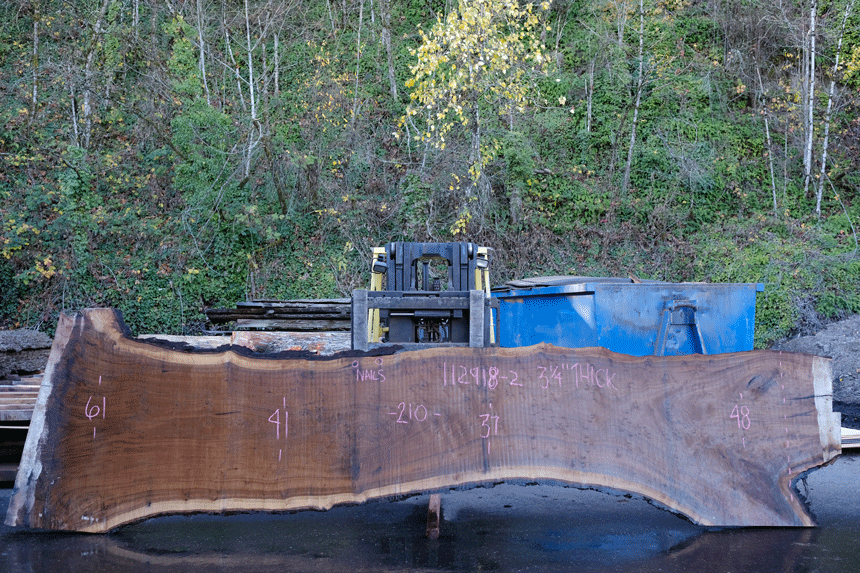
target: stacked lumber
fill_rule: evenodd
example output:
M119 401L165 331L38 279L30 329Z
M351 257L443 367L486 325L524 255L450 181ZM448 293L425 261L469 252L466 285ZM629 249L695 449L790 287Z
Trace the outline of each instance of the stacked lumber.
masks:
M346 298L343 299L314 299L283 301L264 300L238 303L234 309L210 309L205 311L208 318L214 324L222 324L235 321L237 329L261 330L308 331L346 331L350 330L351 300Z
M811 356L763 351L707 356L633 357L598 348L566 349L544 344L526 348L439 348L391 353L356 353L314 358L256 354L245 348L193 351L175 349L130 337L116 311L101 309L61 318L6 518L7 525L98 533L153 515L184 512L275 511L328 507L376 498L504 481L558 482L639 494L698 523L719 526L806 526L815 525L794 486L807 471L828 463L841 452L839 415L832 412L829 360Z
M21 329L15 330L0 331L0 430L19 430L26 429L26 424L31 418L36 402L41 382L41 374L36 374L43 370L47 362L53 341L45 334L34 330Z
M14 481L18 468L18 461L25 443L30 420L36 404L42 378L41 374L22 378L15 377L11 380L0 380L0 482L9 482Z
M36 375L14 380L0 380L0 429L12 429L16 430L27 427L14 423L24 421L29 422L35 407L42 379L42 375Z

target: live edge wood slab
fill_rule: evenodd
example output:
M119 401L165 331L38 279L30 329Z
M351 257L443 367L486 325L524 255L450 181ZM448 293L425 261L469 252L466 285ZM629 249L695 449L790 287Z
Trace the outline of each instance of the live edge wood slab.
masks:
M61 317L6 519L7 525L100 533L153 515L184 512L271 511L328 507L375 498L509 480L559 482L620 490L642 495L701 524L720 526L814 526L792 483L810 469L825 464L841 452L839 415L831 412L830 362L819 357L763 351L711 356L631 357L596 348L574 350L545 345L516 349L443 348L315 359L284 354L259 356L237 346L214 351L178 349L130 337L117 311L101 309Z

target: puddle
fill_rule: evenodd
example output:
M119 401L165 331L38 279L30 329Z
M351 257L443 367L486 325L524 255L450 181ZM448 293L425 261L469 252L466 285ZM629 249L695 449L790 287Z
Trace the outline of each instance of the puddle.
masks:
M249 572L433 570L470 571L590 571L648 572L731 571L735 573L771 571L807 571L853 573L860 569L860 454L840 456L834 464L812 473L807 480L810 502L820 528L758 528L709 530L649 504L644 500L567 487L507 485L443 493L441 535L436 541L424 537L428 495L393 501L379 500L358 506L335 508L329 511L268 514L166 516L127 526L105 535L64 534L0 528L0 571L115 571L126 573L193 571L238 571ZM12 490L0 490L0 506L5 510Z

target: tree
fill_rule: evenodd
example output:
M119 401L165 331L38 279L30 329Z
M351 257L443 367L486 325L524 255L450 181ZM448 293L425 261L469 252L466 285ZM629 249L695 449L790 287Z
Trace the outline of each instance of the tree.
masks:
M633 160L633 155L635 147L638 123L643 90L645 86L644 45L644 38L645 34L644 19L645 13L643 0L639 0L639 27L638 38L639 42L638 53L638 69L633 110L633 117L631 126L630 143L628 149L628 154L625 166L622 185L622 191L626 192L629 186L630 178L630 171Z
M856 0L851 0L846 5L838 37L836 51L828 96L828 101L824 121L824 133L822 147L822 152L819 177L816 190L816 214L820 219L821 213L821 203L823 191L823 186L826 174L826 168L828 151L830 126L831 122L836 89L836 82L840 67L840 58L846 27L854 7Z
M472 217L468 203L477 199L486 199L489 193L489 184L483 171L492 156L485 141L490 122L499 118L507 119L508 129L513 129L514 115L521 113L538 97L533 77L547 70L548 62L540 36L542 25L542 13L549 9L549 2L543 2L537 9L530 3L521 6L516 0L460 0L456 10L450 12L444 20L440 17L428 32L419 29L422 44L411 52L418 59L410 69L412 76L405 85L412 90L405 120L409 125L423 115L424 127L414 139L443 151L451 138L465 131L470 139L467 159L469 179L461 222Z
M808 192L809 185L812 174L813 164L814 115L816 68L816 22L818 7L817 0L811 0L809 10L809 27L804 39L803 46L803 93L804 157L803 161L804 175L804 195Z
M93 126L93 100L95 96L95 74L97 50L104 34L104 21L110 4L109 0L103 0L94 22L91 35L86 45L84 52L85 65L84 70L83 98L81 105L81 120L83 124L83 130L80 140L81 147L88 150L91 141Z

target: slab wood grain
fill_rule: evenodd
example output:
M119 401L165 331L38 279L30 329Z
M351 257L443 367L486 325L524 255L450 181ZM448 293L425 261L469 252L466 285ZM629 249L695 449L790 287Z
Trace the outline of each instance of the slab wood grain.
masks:
M838 414L832 414L829 362L819 357L763 351L711 356L631 357L600 349L566 349L545 345L516 349L441 348L387 354L312 358L255 354L241 347L216 351L177 349L131 338L116 310L98 309L61 317L5 523L13 526L100 533L154 515L183 512L270 511L329 507L381 497L507 480L550 481L609 488L641 494L701 524L727 526L808 526L814 524L791 483L811 468L825 464L841 452Z

